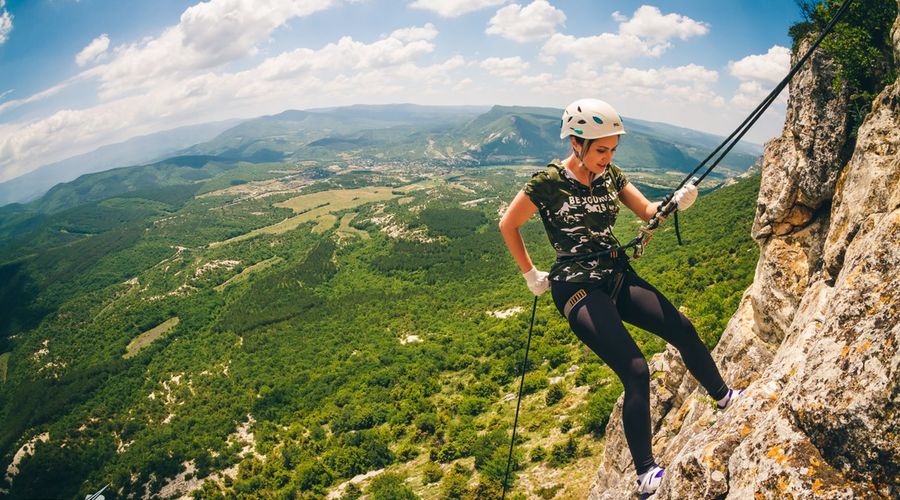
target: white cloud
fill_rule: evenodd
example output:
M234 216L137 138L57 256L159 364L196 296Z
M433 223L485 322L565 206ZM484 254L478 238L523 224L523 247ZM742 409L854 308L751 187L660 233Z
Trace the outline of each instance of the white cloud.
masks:
M409 4L409 7L421 9L430 10L444 17L456 17L485 8L500 5L507 0L416 0Z
M146 39L140 42L116 47L110 62L88 70L87 75L101 79L104 97L110 97L151 88L158 84L158 80L184 76L257 54L259 44L268 39L272 32L293 18L306 16L334 5L337 0L258 0L251 2L240 0L211 0L191 6L182 13L179 24L167 29L159 36Z
M630 20L626 20L620 15L613 14L614 19L620 22L619 32L624 35L631 35L656 40L666 40L677 37L684 40L693 36L705 35L708 31L708 25L675 13L663 15L657 7L643 5L636 10Z
M297 17L353 0L260 0L250 7L247 0L210 0L185 10L179 23L141 41L105 48L102 63L37 94L0 104L0 112L39 101L78 83L78 91L90 84L97 84L97 104L84 109L67 109L36 119L28 112L28 122L0 124L0 182L39 166L131 137L183 125L297 109L365 103L416 102L434 104L480 104L563 105L577 98L591 96L606 99L627 116L644 117L708 131L731 129L740 119L737 106L730 105L713 90L720 73L697 64L639 69L625 63L629 58L661 56L680 38L701 35L698 22L679 15L637 9L631 17L614 12L619 31L581 38L554 32L566 17L543 0L506 6L523 25L492 23L506 35L546 40L541 51L541 59L567 58L565 71L549 73L528 56L467 59L461 56L435 61L439 32L433 24L403 27L373 40L337 35L314 46L298 48L249 63L248 57L265 49L277 30ZM767 85L763 78L744 81L732 102L741 105L754 101ZM768 73L748 67L764 55L745 58L729 65L729 72L739 79ZM542 12L557 12L539 29L538 15L528 16L527 9L537 5L549 7ZM433 2L450 8L474 2ZM661 23L658 31L648 33L651 21ZM754 133L773 119L767 114ZM238 61L239 72L227 64Z
M473 80L470 78L464 78L456 83L453 87L453 92L458 92L469 91L473 84Z
M616 78L621 84L638 87L646 87L652 89L664 89L671 82L685 82L692 83L698 86L705 86L715 83L718 79L718 72L695 64L673 68L665 67L654 69L643 70L632 68L623 68Z
M290 18L307 16L334 5L335 0L256 0L252 2L244 0L212 0L207 2L199 3L185 10L176 29L182 40L185 48L191 49L206 58L208 63L213 63L255 53L257 43L266 39L274 29L285 24Z
M738 90L731 100L731 103L742 109L753 109L761 102L770 91L763 89L760 83L755 81L747 81L741 83Z
M711 88L719 79L719 72L694 63L677 67L663 67L652 69L640 69L623 66L617 63L601 66L586 66L579 62L568 64L563 74L553 75L548 73L530 74L523 70L518 70L517 57L504 59L490 58L483 61L481 67L510 83L510 88L528 89L540 95L558 95L565 92L573 100L580 97L591 96L624 103L634 99L649 99L686 113L693 113L687 106L700 104L712 108L720 108L726 101Z
M349 37L343 37L336 43L331 43L318 50L302 48L267 59L252 70L257 78L271 80L287 78L302 72L350 69L363 70L388 67L411 61L434 50L434 46L429 40L435 37L438 32L429 24L422 28L411 28L395 31L388 37L369 44L356 41Z
M500 58L494 57L488 58L480 63L480 67L495 76L510 79L523 75L528 68L530 64L517 55L516 57Z
M397 29L387 37L367 43L345 37L316 49L299 49L266 59L256 66L236 73L206 71L186 76L158 77L156 85L141 92L102 99L100 104L82 110L61 110L48 117L28 123L0 125L0 180L23 174L38 166L134 136L188 124L240 116L252 116L294 108L349 104L363 102L409 102L410 95L434 95L464 84L452 73L465 67L467 61L460 55L429 65L415 64L421 57L434 51L431 41L438 34L432 25Z
M789 49L781 46L775 45L769 49L766 54L754 55L749 55L738 61L730 61L728 65L731 74L742 81L756 81L767 82L775 84L781 81L788 73L790 66L791 54Z
M766 54L750 55L738 61L730 61L728 65L730 74L742 82L732 99L731 103L741 109L748 110L756 107L789 72L791 55L789 49L776 45L769 49ZM786 100L787 92L785 91L774 101L783 104Z
M535 75L523 75L517 78L516 82L523 86L533 88L552 88L552 84L557 81L557 77L550 73L545 72Z
M545 43L540 52L540 60L552 64L558 56L569 56L583 62L608 64L624 62L639 57L659 57L672 46L669 40L675 38L684 39L705 34L709 31L705 24L677 14L662 14L656 7L642 6L635 11L630 19L617 11L612 14L613 19L619 23L617 33L605 33L584 37L577 37L560 33L553 34Z
M486 33L493 34L518 42L528 42L546 39L554 33L557 25L565 22L566 16L561 10L557 9L544 0L536 0L524 7L518 4L512 4L498 10L489 22Z
M414 40L432 40L437 36L438 32L432 23L428 23L422 27L414 27L394 30L389 36L402 42L406 42Z
M75 60L78 66L83 66L89 62L100 59L105 55L110 43L109 38L107 34L102 34L85 47L76 55Z
M13 109L17 107L39 101L48 97L55 95L75 81L79 77L75 77L61 83L26 98L8 101L0 104L0 114L9 109Z
M670 44L648 44L637 36L603 33L599 35L579 38L558 33L552 36L542 47L540 55L542 59L548 62L555 61L556 56L567 55L586 62L622 62L642 56L658 57L668 48Z
M92 78L100 81L100 99L108 99L145 92L176 78L184 78L257 53L259 44L269 39L273 31L295 17L307 16L336 4L339 0L211 0L188 7L182 14L179 23L164 30L159 36L146 38L138 42L115 47L110 55L109 62L95 66L62 83L24 99L2 103L0 112L50 96L74 82Z
M13 17L5 8L5 0L0 0L0 46L8 40L8 39L13 27L12 21Z

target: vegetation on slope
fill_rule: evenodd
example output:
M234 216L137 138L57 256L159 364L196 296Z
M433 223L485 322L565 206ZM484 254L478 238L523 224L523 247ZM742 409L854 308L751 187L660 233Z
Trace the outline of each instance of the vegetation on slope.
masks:
M10 344L7 381L0 387L0 449L7 463L24 442L45 431L51 436L22 461L9 493L13 496L67 496L91 493L108 482L123 495L159 492L179 473L206 479L201 488L203 497L292 495L314 499L357 474L387 468L381 479L343 490L348 499L361 492L448 498L496 495L503 472L515 401L505 396L516 392L527 327L530 297L496 229L499 206L518 190L532 169L497 167L457 174L409 190L403 203L396 198L349 209L354 229L366 231L371 239L313 234L309 223L284 234L267 234L225 245L207 245L284 219L291 211L271 207L288 195L234 202L226 197L203 197L156 208L122 228L102 228L90 210L66 214L68 224L106 230L7 264L12 283L46 309L16 313L20 321L6 325L15 338ZM596 463L606 420L621 389L610 370L580 344L546 298L539 304L519 431L515 471L519 492L578 494L579 480L534 486L539 471L555 467L571 480ZM752 275L757 246L748 237L758 179L754 177L702 197L682 221L688 246L676 247L670 223L660 230L636 269L688 311L708 345L713 345ZM554 257L537 220L526 225L523 233L538 264L546 268ZM127 360L122 358L134 338L176 316L180 322ZM658 338L633 328L633 333L647 356L664 348ZM623 214L617 231L624 240L636 231L636 221ZM260 262L270 263L226 287L219 286ZM237 465L232 476L220 472Z

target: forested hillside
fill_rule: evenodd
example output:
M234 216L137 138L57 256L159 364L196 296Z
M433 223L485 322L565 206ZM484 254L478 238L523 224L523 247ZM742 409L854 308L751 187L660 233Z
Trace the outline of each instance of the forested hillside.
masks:
M197 184L110 191L111 196L35 218L6 218L0 226L7 236L0 275L2 353L0 357L0 452L6 464L16 463L4 487L13 498L86 495L109 483L116 495L174 495L194 491L203 497L292 496L317 499L329 493L354 499L367 490L376 498L496 496L503 475L532 298L496 230L500 212L537 167L495 166L435 172L424 169L338 169L319 166L240 164L227 168L204 164L201 169L187 165L153 167L168 174L204 171ZM518 435L514 491L521 496L583 496L598 462L605 422L621 389L610 370L577 341L545 295L539 303ZM659 231L636 269L684 309L712 347L752 276L758 248L748 237L759 179L756 175L702 196L681 221L687 245L678 248L669 222ZM552 263L552 250L537 219L523 228L532 256L543 269ZM664 348L660 340L636 329L632 333L648 355ZM617 231L623 240L637 232L637 218L623 212ZM357 474L383 470L372 479L344 485Z

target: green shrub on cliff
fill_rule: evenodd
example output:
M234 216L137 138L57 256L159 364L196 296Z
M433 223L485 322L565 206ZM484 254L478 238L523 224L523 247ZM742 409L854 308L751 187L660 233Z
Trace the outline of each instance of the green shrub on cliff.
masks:
M850 96L850 125L854 135L865 116L871 108L871 102L882 89L897 78L897 69L893 54L893 44L891 38L891 27L897 16L897 5L894 1L878 0L855 0L844 16L835 26L832 33L822 41L821 50L833 57L838 66L833 84L836 90L846 88ZM796 0L807 19L792 26L789 32L794 42L795 52L800 41L810 36L817 36L831 20L844 2L835 0Z

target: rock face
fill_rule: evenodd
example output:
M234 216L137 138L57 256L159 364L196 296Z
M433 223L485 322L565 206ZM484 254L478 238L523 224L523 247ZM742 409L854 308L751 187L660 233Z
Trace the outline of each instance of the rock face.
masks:
M899 498L900 490L900 268L900 80L882 91L860 129L855 146L849 142L846 117L847 96L831 91L832 63L819 54L795 77L783 135L767 144L753 236L762 248L754 280L712 354L730 387L748 387L747 394L722 413L686 370L674 347L650 360L653 443L656 460L668 470L655 499L716 498ZM591 490L591 499L636 498L634 469L621 426L621 397L608 424L603 462ZM900 61L900 17L892 31L896 54Z

